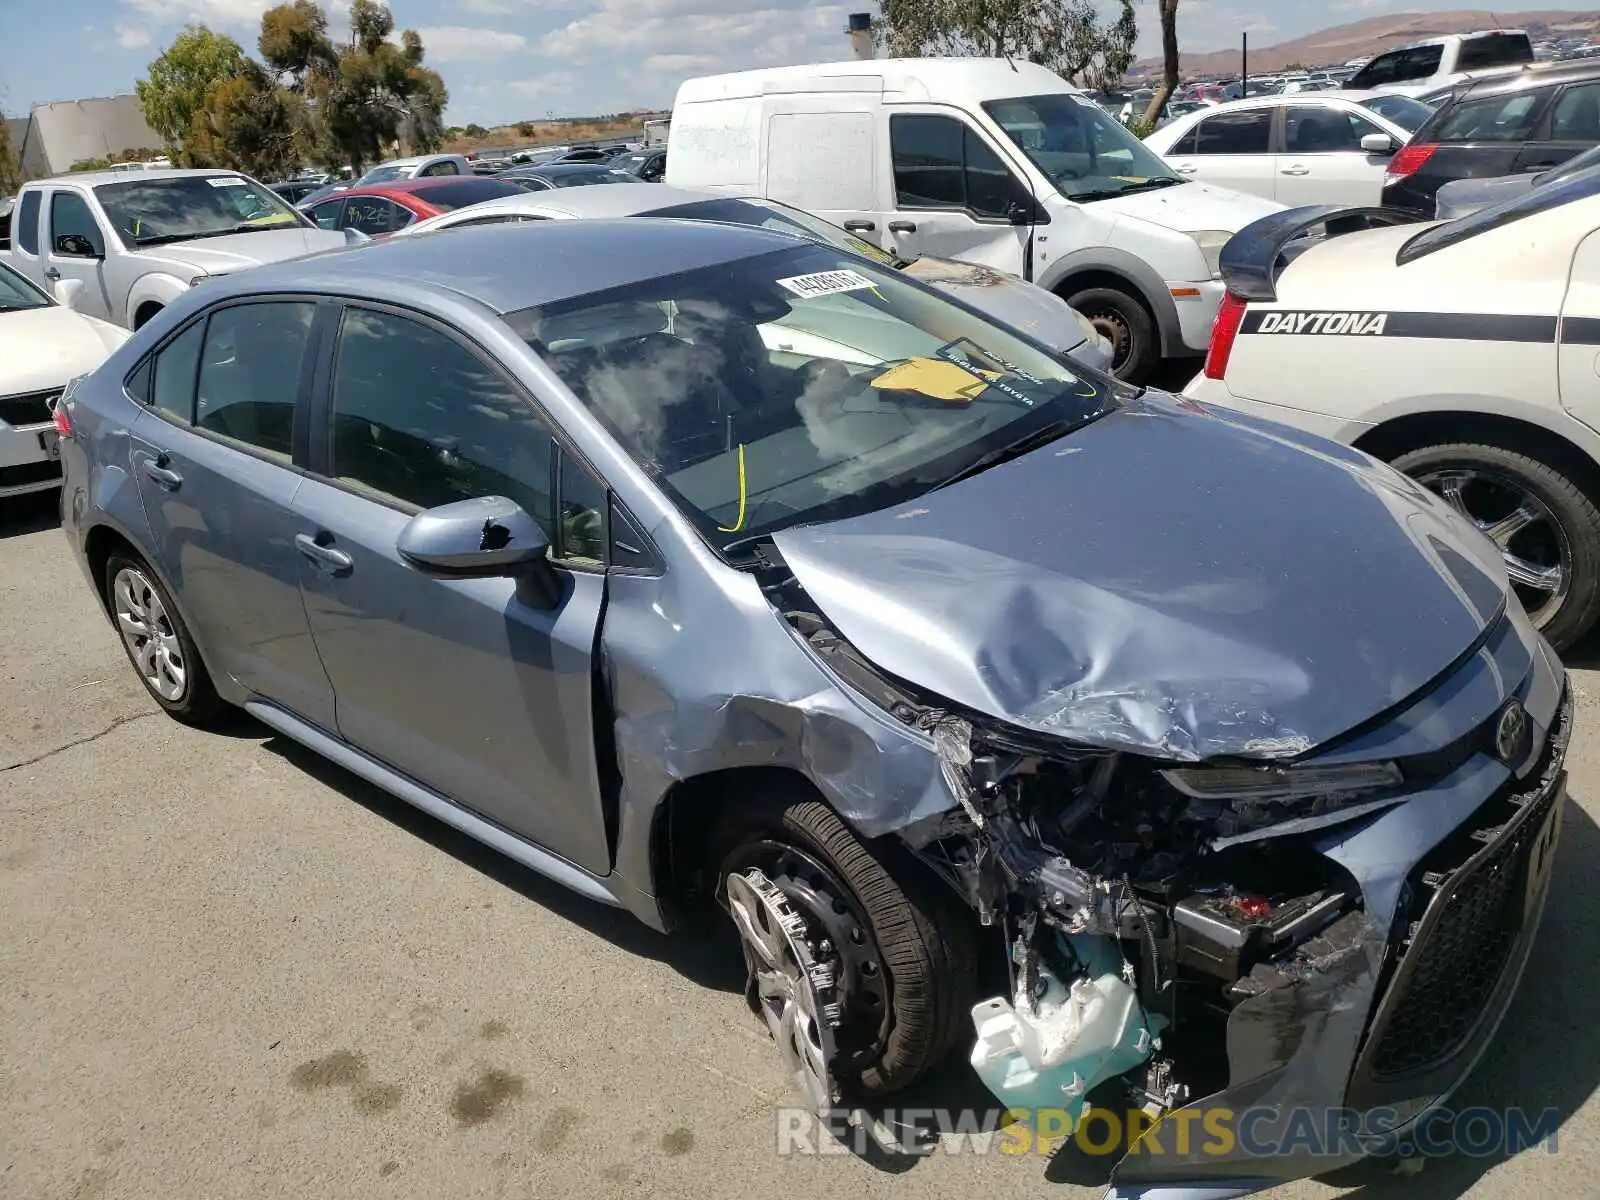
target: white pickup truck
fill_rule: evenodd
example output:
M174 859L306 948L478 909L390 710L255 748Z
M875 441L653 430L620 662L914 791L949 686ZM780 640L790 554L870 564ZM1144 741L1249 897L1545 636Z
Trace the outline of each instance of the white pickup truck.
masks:
M51 178L24 184L11 211L9 241L0 240L0 261L81 312L135 330L200 279L366 240L360 233L322 230L255 180L234 172L207 170L151 170L135 172L96 172Z

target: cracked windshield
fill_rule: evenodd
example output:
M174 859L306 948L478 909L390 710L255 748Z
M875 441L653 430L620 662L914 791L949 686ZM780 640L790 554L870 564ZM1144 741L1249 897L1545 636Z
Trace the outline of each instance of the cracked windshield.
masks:
M834 518L885 507L981 468L1013 444L1061 435L1115 406L1111 390L1075 374L1063 361L957 306L905 283L894 273L819 247L779 252L512 314L508 319L714 543L725 546L801 522Z
M1185 181L1119 123L1084 97L1063 93L987 101L981 106L1028 158L1070 201L1089 202L1181 184Z
M218 175L135 180L98 185L94 192L124 243L139 246L282 227L301 223L293 209L272 193L240 175Z

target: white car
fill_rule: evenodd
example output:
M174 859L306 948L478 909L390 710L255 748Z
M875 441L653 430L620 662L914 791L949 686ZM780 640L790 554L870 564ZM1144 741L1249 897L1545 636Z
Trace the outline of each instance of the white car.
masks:
M1513 71L1536 60L1529 34L1524 30L1488 29L1468 33L1445 35L1400 46L1376 55L1351 77L1348 86L1418 96L1456 85L1483 74Z
M51 407L71 379L95 369L130 336L128 330L74 311L69 304L59 303L11 268L0 263L0 499L59 487L61 476L56 431ZM82 285L74 281L64 287L69 301Z
M1409 223L1404 214L1310 208L1278 214L1242 231L1224 250L1222 268L1228 289L1203 371L1185 390L1192 399L1234 408L1346 443L1390 462L1468 516L1500 547L1511 580L1534 622L1557 648L1571 646L1600 618L1600 244L1600 167L1451 222Z
M924 256L908 261L816 216L770 199L654 184L647 188L586 187L562 189L487 201L434 216L400 230L392 236L410 236L452 228L513 221L647 217L711 221L772 229L811 239L894 266L931 287L941 290L1086 365L1110 373L1115 349L1095 325L1054 293L985 265Z
M437 154L396 159L381 163L370 169L350 186L362 186L428 177L456 175L470 176L474 174L471 161L464 156L452 154Z
M1146 146L1162 156L1174 171L1187 178L1248 193L1291 206L1310 204L1380 204L1385 171L1393 155L1433 112L1417 100L1373 92L1310 92L1256 97L1189 113L1145 138Z

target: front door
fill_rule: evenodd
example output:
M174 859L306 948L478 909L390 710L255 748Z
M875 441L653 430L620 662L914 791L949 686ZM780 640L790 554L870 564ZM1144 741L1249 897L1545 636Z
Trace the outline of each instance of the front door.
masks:
M897 109L887 118L893 171L890 211L884 212L878 239L883 248L908 260L924 255L983 264L1013 274L1031 278L1032 223L1013 224L1012 209L1031 215L1037 211L1032 194L986 137L963 119L946 111Z
M395 541L417 511L473 496L509 496L542 522L556 546L552 500L553 440L534 406L498 368L441 328L399 313L353 306L345 310L316 456L319 477L307 480L293 499L302 589L316 643L336 694L338 731L349 743L457 803L599 875L611 869L595 754L592 670L604 594L604 572L571 566L561 602L549 609L525 603L511 578L444 580L425 575L399 558Z
M80 280L83 287L73 307L84 314L107 320L116 320L105 277L106 236L83 196L73 190L55 189L49 193L45 244L41 248L45 278L53 285L69 280Z
M135 388L147 406L131 430L131 466L152 532L158 564L176 591L212 669L324 728L333 729L333 694L314 647L299 589L299 559L293 548L290 506L303 477L293 469L295 422L317 306L308 300L229 305L196 320L167 342L135 376Z

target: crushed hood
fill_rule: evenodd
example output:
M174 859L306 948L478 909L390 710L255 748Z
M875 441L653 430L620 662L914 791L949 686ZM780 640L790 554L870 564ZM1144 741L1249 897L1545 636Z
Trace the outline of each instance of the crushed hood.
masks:
M1232 756L1268 759L1297 756L1385 711L1427 685L1467 652L1506 602L1503 571L1489 541L1417 485L1354 450L1271 425L1152 394L1028 455L890 510L778 533L775 544L821 613L878 669L971 711L1073 742L1187 760Z
M280 229L268 229L150 247L138 252L140 257L168 262L211 274L219 274L341 247L350 244L342 231L295 226Z

